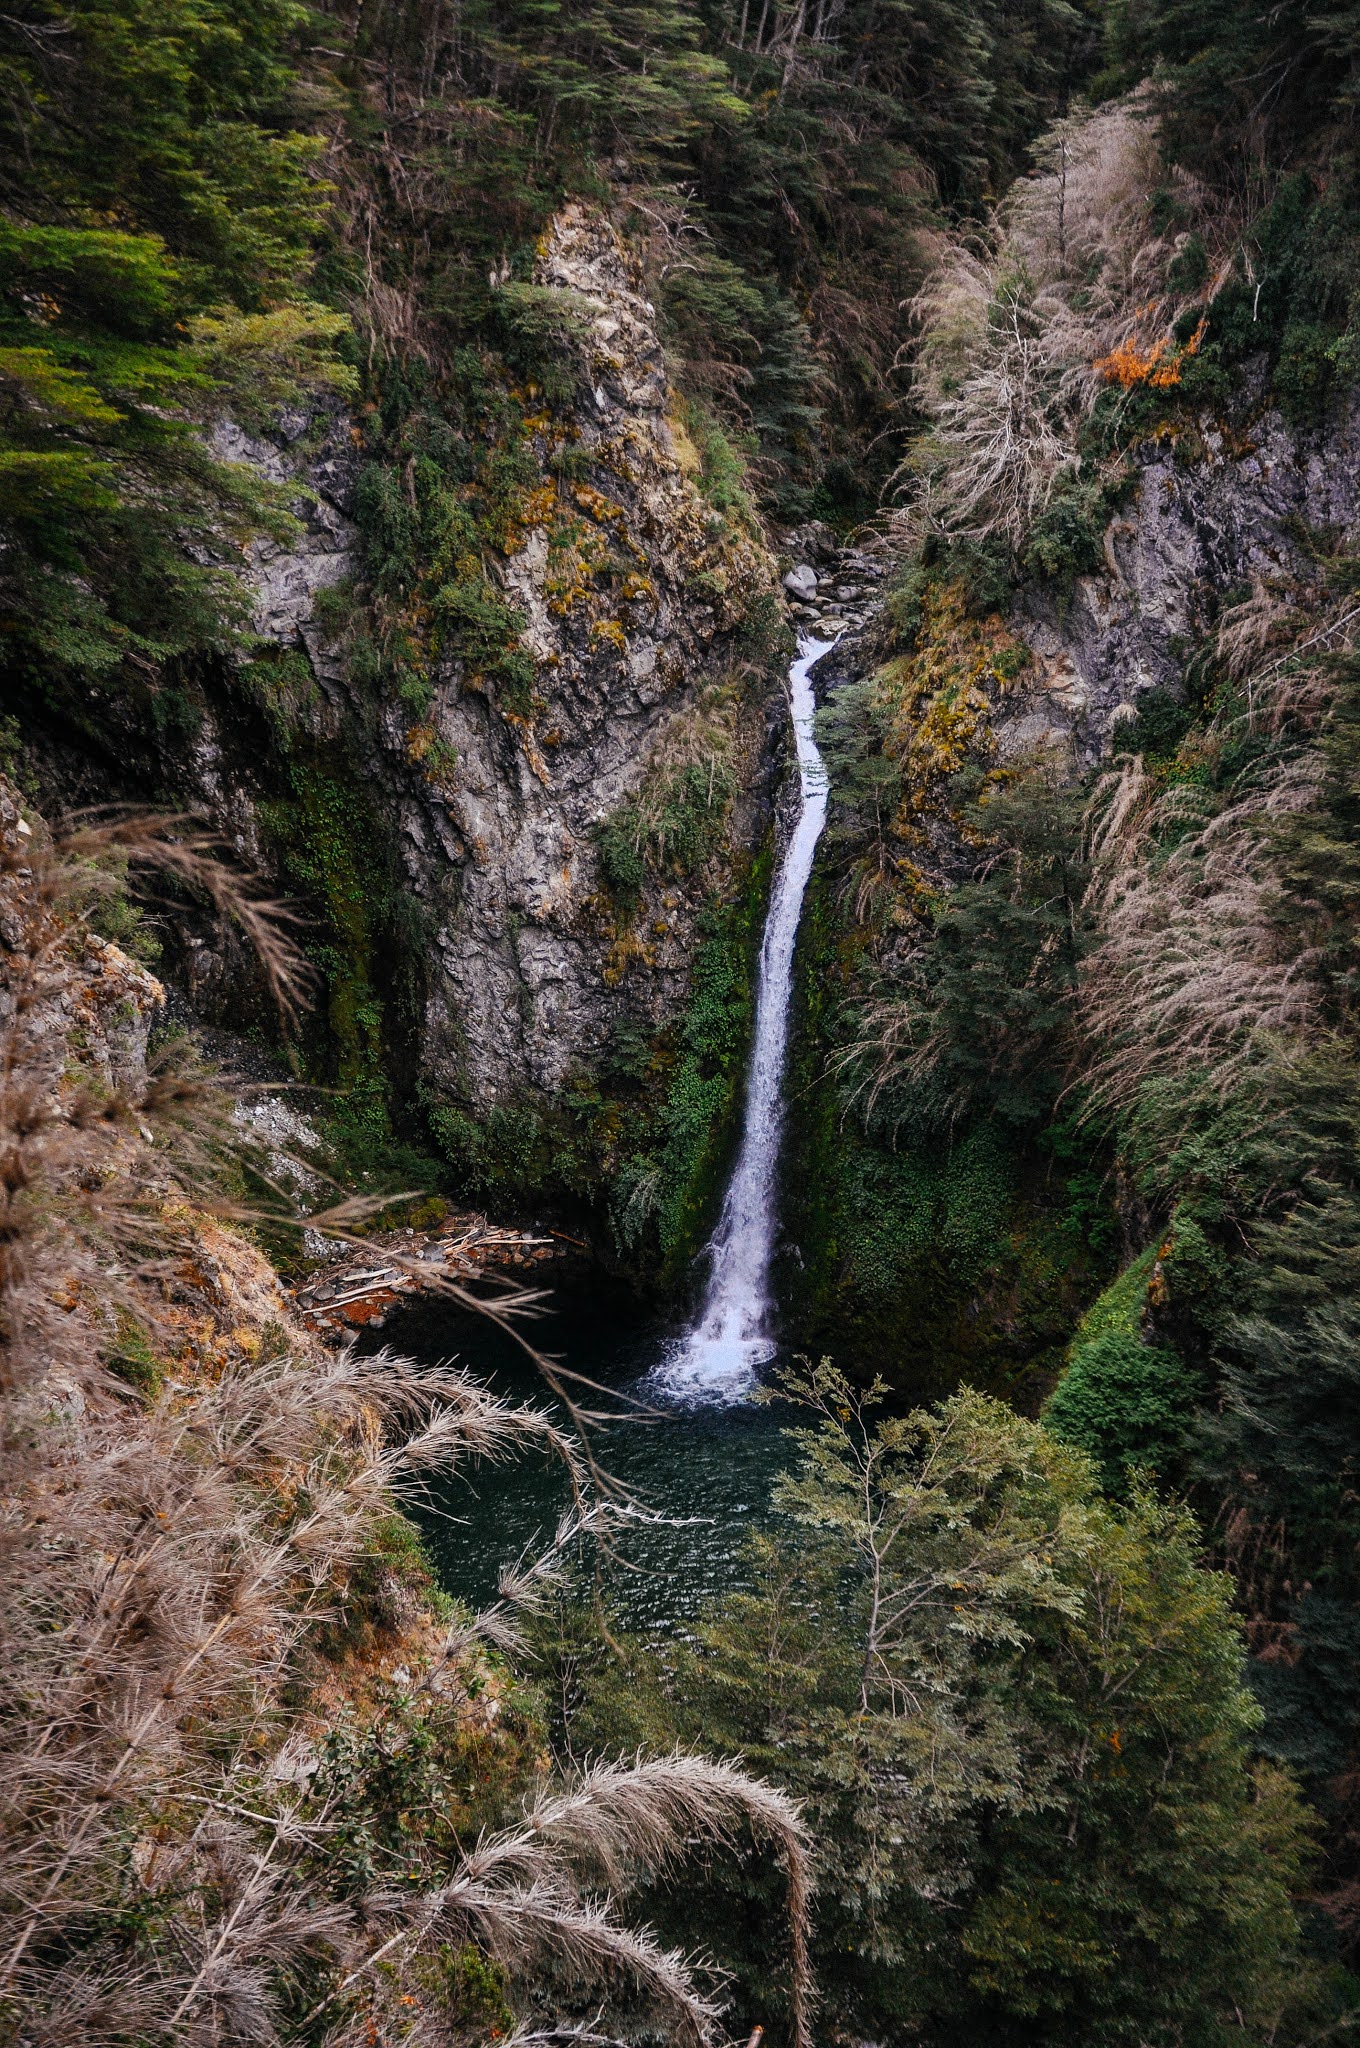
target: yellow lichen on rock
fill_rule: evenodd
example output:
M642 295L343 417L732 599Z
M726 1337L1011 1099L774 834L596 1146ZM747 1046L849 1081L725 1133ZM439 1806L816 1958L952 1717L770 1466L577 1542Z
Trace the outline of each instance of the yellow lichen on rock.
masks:
M914 651L890 661L877 673L876 692L887 726L886 751L901 764L902 794L894 829L907 843L921 839L932 813L941 810L943 785L971 759L986 759L992 751L990 716L994 702L1007 691L1025 658L1025 651L997 615L979 619L970 615L961 583L932 584L924 595Z

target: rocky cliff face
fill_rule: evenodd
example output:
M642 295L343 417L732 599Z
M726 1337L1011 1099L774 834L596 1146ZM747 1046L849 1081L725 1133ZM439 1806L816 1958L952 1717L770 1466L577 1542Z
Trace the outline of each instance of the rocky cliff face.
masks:
M528 656L533 682L514 688L453 638L433 652L419 715L395 693L361 680L327 597L363 589L365 561L357 512L366 453L364 420L285 418L269 440L225 428L222 451L299 490L297 540L257 545L250 560L256 628L268 644L305 657L317 686L306 715L323 750L347 729L373 809L396 836L401 884L423 907L425 934L417 1057L429 1093L479 1114L520 1095L550 1095L597 1058L621 1013L642 1031L664 1027L683 998L695 944L697 907L723 888L763 830L771 762L782 729L776 673L750 657L752 620L779 627L775 566L753 521L704 497L703 464L670 390L655 315L630 252L602 214L570 205L554 221L516 303L564 337L574 364L574 395L564 404L519 390L518 498L481 572L517 625L516 658ZM196 744L194 779L248 854L269 856L258 818L259 775L208 706ZM636 858L630 887L613 888L601 852L612 821ZM194 971L206 1000L226 977L223 954L200 946ZM664 822L684 785L687 860L673 859ZM707 777L707 805L693 798Z
M825 1077L846 1048L845 997L865 1007L883 991L929 990L940 894L979 877L979 839L959 801L959 770L1005 768L1045 754L1076 784L1127 741L1127 721L1157 691L1171 699L1163 727L1176 732L1192 666L1225 610L1258 593L1305 617L1328 553L1351 551L1360 517L1360 409L1353 405L1306 432L1248 392L1233 422L1201 420L1134 450L1119 511L1092 548L1103 567L1061 582L1029 581L998 611L983 613L961 575L938 563L899 579L886 617L846 636L819 668L819 691L851 686L827 737L842 746L839 899L812 899L799 998L786 1220L794 1246L783 1271L799 1347L824 1347L910 1377L914 1392L1003 1373L1007 1399L1023 1398L1024 1374L1041 1390L1058 1367L1084 1300L1097 1290L1104 1271L1054 1209L1064 1178L985 1109L944 1142L932 1126L923 1137L909 1115L891 1134L859 1127ZM962 969L985 1016L1004 942L979 913L941 971ZM818 596L843 573L833 565L806 581ZM827 844L836 858L836 811Z
M413 793L403 809L404 858L418 893L437 891L445 862L457 872L440 918L425 1023L425 1066L434 1079L484 1103L525 1084L552 1092L579 1066L591 1066L619 1006L618 982L626 972L634 1015L658 1025L682 995L694 929L677 892L653 890L623 922L602 895L598 833L655 774L704 756L705 696L729 680L733 633L773 580L773 564L751 531L730 526L703 501L683 429L677 430L652 308L616 234L599 216L574 206L556 220L538 262L538 285L571 301L588 367L588 401L578 414L545 419L535 439L545 469L564 442L576 450L575 479L565 491L545 488L502 572L505 590L526 621L522 637L539 677L530 714L509 713L458 664L440 679L432 727L459 759L443 787ZM745 719L729 704L725 731L743 796L760 782L765 736L764 704ZM736 843L749 842L753 822L747 805L734 827ZM716 807L710 822L717 853L729 827ZM611 562L622 562L622 581L599 574Z
M1036 658L1017 688L993 711L992 728L1003 756L1054 744L1071 746L1077 766L1089 767L1108 749L1121 715L1151 688L1179 694L1186 662L1224 605L1260 589L1306 587L1318 573L1309 540L1325 549L1360 518L1360 405L1353 403L1324 427L1305 433L1294 430L1274 408L1249 411L1238 425L1204 422L1198 432L1145 444L1134 452L1135 476L1126 503L1105 533L1105 571L1079 578L1070 595L1031 586L1010 622Z

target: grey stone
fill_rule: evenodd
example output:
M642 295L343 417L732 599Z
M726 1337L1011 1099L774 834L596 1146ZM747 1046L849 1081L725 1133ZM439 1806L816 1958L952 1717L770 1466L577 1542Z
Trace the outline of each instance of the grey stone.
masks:
M701 694L730 667L733 634L755 595L778 588L775 560L751 534L717 519L697 488L697 461L671 423L674 404L652 307L631 254L602 213L574 203L559 212L542 241L534 282L572 296L573 324L581 325L582 401L548 415L529 446L543 468L539 513L493 570L525 622L520 642L536 663L533 707L498 701L495 680L469 675L453 656L431 671L433 698L414 746L411 715L392 702L364 703L314 617L318 594L360 566L352 511L356 429L337 415L313 456L273 442L224 428L220 451L299 489L300 540L255 548L250 561L258 632L307 651L322 685L373 739L362 765L376 803L393 819L406 883L429 923L418 1055L430 1094L484 1113L494 1105L557 1090L573 1073L596 1066L619 1014L657 1028L675 1016L686 995L704 885L648 884L630 930L602 890L598 827L636 794L653 764L671 758ZM783 730L776 677L766 700L753 698L738 738L739 791L727 833L748 847L760 827L771 758ZM626 564L601 576L549 546L564 500L596 561ZM565 440L581 465L572 485L551 484L553 458ZM218 763L217 811L248 807Z
M1108 751L1117 721L1148 690L1183 691L1185 662L1227 599L1256 585L1307 586L1318 574L1303 538L1308 531L1342 537L1360 521L1360 399L1354 399L1320 428L1299 433L1275 409L1247 409L1236 425L1202 423L1200 435L1147 444L1134 452L1135 486L1104 537L1105 569L1078 579L1070 593L1032 583L1021 595L1009 623L1036 658L992 716L998 747L1004 757L1045 745L1070 749L1076 766L1089 767Z

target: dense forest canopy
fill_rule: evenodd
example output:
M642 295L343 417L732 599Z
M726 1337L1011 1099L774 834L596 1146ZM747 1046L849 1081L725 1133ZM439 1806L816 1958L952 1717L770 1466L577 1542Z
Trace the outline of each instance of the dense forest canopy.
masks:
M1360 353L1360 13L1299 0L353 0L16 0L0 23L0 1461L3 1481L0 2039L21 2043L707 2043L759 2023L781 2043L1209 2048L1344 2040L1357 2022L1360 1863L1360 1039L1360 672L1352 417ZM884 595L817 721L833 802L804 932L791 1080L786 1295L810 1356L779 1379L790 1453L735 1590L682 1636L632 1637L613 1608L632 1525L565 1379L553 1410L503 1401L464 1370L327 1347L288 1310L276 1276L423 1214L412 1187L565 1218L617 1273L672 1289L702 1240L741 1082L770 839L768 688L792 647L774 571L838 539L863 546ZM437 791L467 770L436 720L453 673L528 784L551 783L553 686L505 567L541 525L553 617L602 589L590 642L622 660L657 611L645 554L582 439L600 305L543 277L563 217L594 234L657 338L672 496L694 529L688 596L724 657L641 780L589 825L608 1042L551 1105L451 1106L421 1069L416 1027L442 938L399 864L397 760ZM1147 539L1152 474L1166 521L1188 493L1214 575L1151 688L1120 676L1107 724L1014 735L1033 675ZM412 1519L426 1475L532 1451L556 1462L571 1510L475 1614L438 1585ZM322 1085L326 1144L297 1179L243 1133L236 1087L204 1066L185 962L206 914L236 933L238 1040L271 1072ZM316 596L319 640L270 638L242 573L293 548L311 516L283 450L351 475L352 569ZM685 915L695 929L676 1018L643 1019L625 978ZM1264 537L1237 574L1207 478L1231 460ZM264 794L201 828L235 732ZM1288 470L1334 518L1270 496ZM743 801L766 838L734 852Z

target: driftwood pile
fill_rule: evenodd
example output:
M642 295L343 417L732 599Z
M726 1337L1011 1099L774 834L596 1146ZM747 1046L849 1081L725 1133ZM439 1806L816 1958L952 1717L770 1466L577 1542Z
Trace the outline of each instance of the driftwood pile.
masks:
M380 1326L402 1298L439 1289L440 1281L465 1285L493 1272L523 1272L562 1255L568 1242L555 1233L545 1237L493 1226L481 1215L465 1213L446 1218L439 1233L423 1233L409 1228L370 1238L361 1257L349 1258L310 1275L291 1291L294 1308L313 1329L338 1333L347 1328Z

